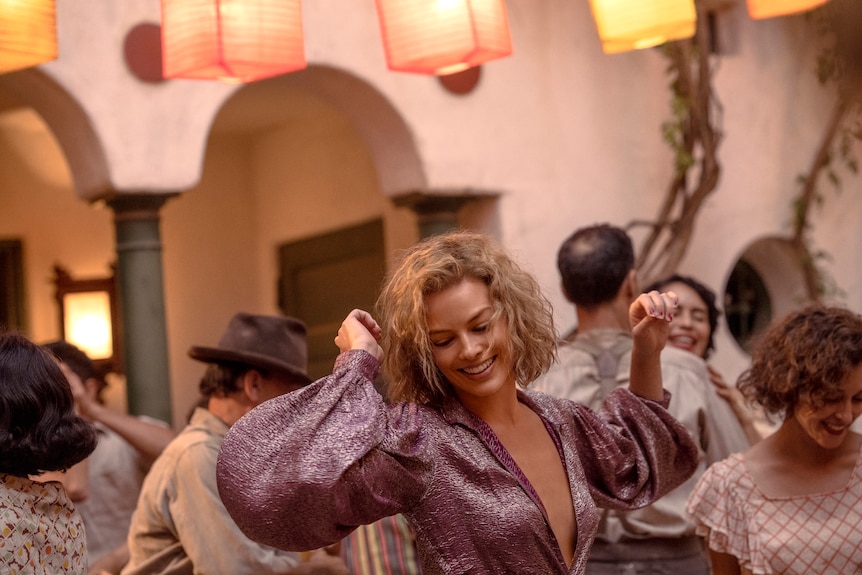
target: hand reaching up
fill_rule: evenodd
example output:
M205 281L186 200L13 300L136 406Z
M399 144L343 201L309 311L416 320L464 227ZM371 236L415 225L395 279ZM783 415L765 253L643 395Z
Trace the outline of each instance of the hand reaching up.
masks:
M674 292L660 293L655 291L640 295L632 304L629 309L630 324L637 351L644 354L658 353L665 346L669 333L670 323L677 309L678 299Z
M362 349L368 352L380 361L383 357L383 351L378 342L382 334L381 328L376 321L368 312L359 309L355 309L350 312L341 325L334 341L342 352L354 349Z

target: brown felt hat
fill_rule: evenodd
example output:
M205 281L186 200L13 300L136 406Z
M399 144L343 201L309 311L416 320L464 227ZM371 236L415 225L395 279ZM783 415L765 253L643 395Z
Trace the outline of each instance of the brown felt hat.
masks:
M216 347L193 346L188 350L189 357L207 363L223 363L240 364L266 371L279 371L293 376L307 384L312 382L307 373L307 342L306 327L303 322L295 318L283 316L256 315L240 312L233 317Z

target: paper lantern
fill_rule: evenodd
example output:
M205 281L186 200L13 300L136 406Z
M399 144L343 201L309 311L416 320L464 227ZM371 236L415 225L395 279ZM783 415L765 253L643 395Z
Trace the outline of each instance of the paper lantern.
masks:
M798 13L810 10L826 3L829 0L747 0L747 4L750 17L754 19L761 19Z
M306 67L301 10L301 0L162 0L162 51L163 75L167 78L214 79L229 82L248 82L287 73Z
M0 74L41 64L56 59L58 54L55 4L55 0L0 0Z
M591 0L592 10L602 44L603 51L607 54L651 47L670 41L693 37L696 27L696 13L694 0Z
M388 67L392 70L437 75L451 74L495 59L511 55L512 47L504 0L376 0L381 29Z

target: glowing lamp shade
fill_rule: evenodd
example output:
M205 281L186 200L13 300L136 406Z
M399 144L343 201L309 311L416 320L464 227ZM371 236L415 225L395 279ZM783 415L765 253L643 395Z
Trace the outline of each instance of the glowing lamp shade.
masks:
M81 292L65 294L64 299L64 323L65 339L82 350L93 360L112 358L113 352L110 298L108 292Z
M376 0L377 8L388 66L390 70L433 75L444 75L454 73L499 58L512 55L512 46L504 0Z
M747 0L747 4L750 17L754 19L761 19L793 14L810 10L826 3L829 0Z
M301 0L162 0L162 34L163 76L168 78L207 79L238 83L249 82L298 70L306 67L301 9Z
M696 27L696 13L694 0L591 0L591 6L604 53L608 54L646 48L672 41L693 37Z
M55 0L0 0L0 74L41 64L56 59L58 55L56 25Z

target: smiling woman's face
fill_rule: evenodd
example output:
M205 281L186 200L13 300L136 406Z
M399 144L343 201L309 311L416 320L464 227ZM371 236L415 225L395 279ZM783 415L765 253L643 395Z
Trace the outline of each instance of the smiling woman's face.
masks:
M701 358L705 357L710 336L709 313L707 305L693 288L681 282L673 282L663 287L662 291L674 291L679 298L677 310L671 323L668 343L673 346L695 354Z
M841 385L842 397L819 407L814 407L807 403L801 401L797 407L793 416L801 427L817 444L826 449L833 449L841 446L850 432L850 426L862 413L862 363L848 373Z
M512 363L504 346L509 332L503 319L493 320L494 310L487 285L483 282L472 278L465 278L460 282L440 292L427 296L425 302L430 339L435 362L441 373L452 386L462 403L469 407L471 403L514 388Z

